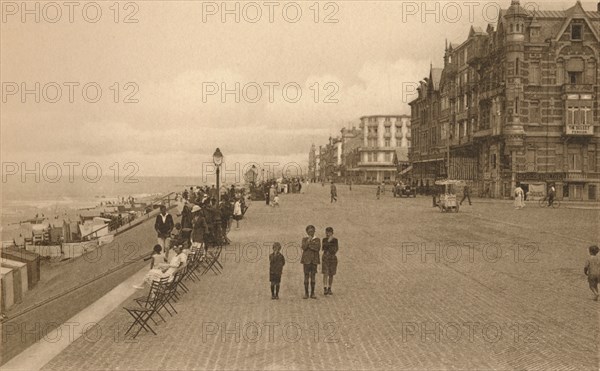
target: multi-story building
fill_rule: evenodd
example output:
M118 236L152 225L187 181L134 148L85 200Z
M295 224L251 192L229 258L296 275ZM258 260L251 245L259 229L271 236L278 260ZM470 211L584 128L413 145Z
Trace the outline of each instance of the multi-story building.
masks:
M342 177L346 183L352 181L356 183L356 179L352 179L353 172L347 169L354 169L358 168L358 164L360 161L360 155L359 150L363 142L362 135L362 131L352 125L351 129L345 128L341 129L342 159L341 158L342 166Z
M361 117L360 130L362 134L355 137L360 139L361 143L350 140L351 146L346 153L347 164L353 167L346 166L346 174L355 182L371 182L394 181L397 175L398 163L408 162L408 149L411 144L410 117L405 115L376 115Z
M309 152L308 172L307 177L311 182L315 182L317 178L317 159L316 148L314 144L313 143Z
M342 173L342 143L341 138L330 137L328 142L325 146L320 146L319 163L319 181L339 181Z
M496 27L489 25L485 32L472 26L468 38L461 44L447 44L443 70L432 69L429 76L420 84L418 97L411 104L414 143L410 157L414 167L413 175L421 184L446 177L470 180L481 193L489 192L492 196L510 197L517 182L527 189L546 188L549 183L556 184L557 196L567 199L597 200L600 181L600 108L600 3L595 11L585 10L580 2L565 11L530 11L523 8L518 0L512 0L510 8L501 11Z

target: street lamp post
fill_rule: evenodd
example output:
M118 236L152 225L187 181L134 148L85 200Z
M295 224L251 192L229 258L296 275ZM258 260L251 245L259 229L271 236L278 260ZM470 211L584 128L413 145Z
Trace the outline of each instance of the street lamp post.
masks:
M220 150L221 149L217 148L213 155L213 162L216 167L216 177L217 199L217 205L220 201L220 167L223 161L223 155Z

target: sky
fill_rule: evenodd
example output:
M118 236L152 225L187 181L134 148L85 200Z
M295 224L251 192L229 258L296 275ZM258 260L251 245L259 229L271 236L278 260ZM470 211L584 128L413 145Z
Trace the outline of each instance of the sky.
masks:
M2 1L0 68L2 90L0 138L2 162L32 163L96 162L105 170L117 162L120 167L135 162L139 176L196 176L218 146L229 163L296 163L306 167L311 144L325 144L330 136L339 135L340 128L358 125L360 116L380 114L410 114L409 101L415 98L412 87L428 74L430 66L442 67L445 41L460 43L465 40L472 25L485 28L488 23L496 23L498 9L510 7L510 1L341 1L250 2L172 1L120 1L74 2L72 7L59 3ZM560 10L573 6L575 1L546 1L538 3L521 1L525 7ZM596 2L583 2L585 10L596 10Z

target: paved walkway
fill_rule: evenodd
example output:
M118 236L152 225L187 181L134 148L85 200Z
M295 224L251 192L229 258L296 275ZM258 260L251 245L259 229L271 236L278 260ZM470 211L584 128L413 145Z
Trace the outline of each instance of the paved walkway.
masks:
M543 209L536 207L514 210L510 204L476 204L463 207L459 214L443 214L431 206L430 198L394 199L388 194L376 201L374 189L365 188L351 191L339 185L339 203L330 205L327 188L311 184L305 195L282 195L280 208L273 209L253 202L240 230L231 230L232 245L223 254L225 271L221 276L207 275L176 305L179 314L156 327L158 335L143 334L133 341L122 337L130 318L120 307L113 311L44 367L49 370L110 369L443 369L547 369L598 370L599 303L592 301L582 270L588 244L598 241L597 227L600 214L597 210ZM299 244L307 224L314 224L321 238L326 227L331 225L340 241L339 267L333 287L334 296L323 297L321 276L317 282L318 300L303 300L302 267L299 261ZM281 241L286 260L279 302L270 299L268 276L268 255L273 241Z

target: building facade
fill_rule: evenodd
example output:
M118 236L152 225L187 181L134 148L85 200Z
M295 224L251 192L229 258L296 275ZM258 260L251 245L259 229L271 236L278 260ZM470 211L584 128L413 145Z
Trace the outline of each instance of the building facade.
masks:
M308 172L307 177L309 181L314 182L316 181L317 177L317 159L316 148L314 144L312 144L309 153L308 168Z
M417 99L410 103L414 142L410 154L415 182L425 185L441 178L463 179L471 182L478 193L498 197L510 197L516 184L520 183L530 195L543 196L549 184L555 184L558 198L573 200L597 200L600 183L600 122L599 118L600 68L600 3L595 10L585 10L579 1L565 11L529 11L523 8L518 0L513 0L509 8L501 11L497 26L489 25L485 31L472 27L467 40L460 44L447 44L443 69L431 69L429 76L420 83Z
M408 162L408 150L411 145L411 121L408 115L375 115L375 116L362 116L359 129L362 135L357 135L348 147L349 152L345 157L348 162L345 168L347 176L355 183L364 183L390 181L395 181L398 174L398 163Z

